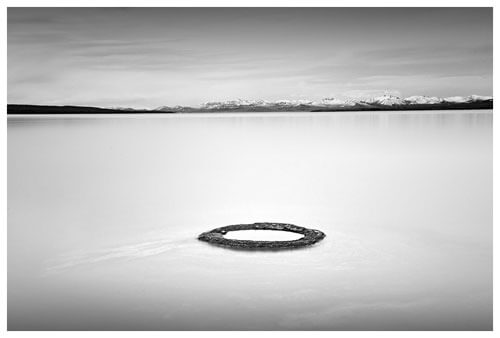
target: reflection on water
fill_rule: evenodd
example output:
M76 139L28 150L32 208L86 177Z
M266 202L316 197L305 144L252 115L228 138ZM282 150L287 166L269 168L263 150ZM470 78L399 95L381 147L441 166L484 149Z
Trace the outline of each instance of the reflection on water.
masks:
M492 111L435 112L314 113L106 116L9 116L8 121L8 326L9 330L100 330L222 330L226 329L283 330L379 330L490 330L492 319ZM198 234L219 226L255 222L291 223L324 231L328 236L313 247L295 251L261 252L227 250L196 240Z

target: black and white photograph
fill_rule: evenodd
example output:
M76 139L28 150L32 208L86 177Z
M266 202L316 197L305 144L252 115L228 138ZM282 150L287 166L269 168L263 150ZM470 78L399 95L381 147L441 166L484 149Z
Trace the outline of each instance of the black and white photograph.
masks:
M167 1L152 7L110 7L6 6L6 84L5 127L6 207L6 331L493 331L493 4L489 7L360 7L287 7L169 6Z

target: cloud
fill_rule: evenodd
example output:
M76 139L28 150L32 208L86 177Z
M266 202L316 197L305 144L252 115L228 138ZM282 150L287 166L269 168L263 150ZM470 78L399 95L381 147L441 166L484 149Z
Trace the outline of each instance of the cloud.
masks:
M434 96L468 95L473 92L491 96L492 88L492 32L491 11L484 9L417 9L263 9L141 8L130 9L82 8L17 8L8 10L8 97L27 103L61 102L72 105L81 102L98 106L114 101L113 105L131 105L130 97L137 98L133 106L155 107L166 103L195 105L201 102L241 96L257 99L276 99L294 97L318 99L327 95L338 96L351 91L397 91L411 95L424 91Z

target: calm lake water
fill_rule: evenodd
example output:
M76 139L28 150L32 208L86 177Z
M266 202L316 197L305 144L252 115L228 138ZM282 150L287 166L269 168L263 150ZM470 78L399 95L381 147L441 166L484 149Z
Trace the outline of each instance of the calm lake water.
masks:
M431 112L268 113L117 116L8 116L8 330L432 330L492 330L492 111L435 111ZM198 234L219 226L255 222L283 222L319 229L328 236L311 248L280 252L245 252L215 247L197 240Z

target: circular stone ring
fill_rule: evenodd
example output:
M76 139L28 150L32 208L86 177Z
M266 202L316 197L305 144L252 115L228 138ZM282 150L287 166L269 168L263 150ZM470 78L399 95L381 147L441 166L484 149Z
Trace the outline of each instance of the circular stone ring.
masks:
M302 227L291 224L279 223L254 223L252 224L243 224L231 225L217 228L199 235L198 239L215 245L237 249L282 249L297 248L312 245L323 239L326 235L322 231ZM230 231L238 231L240 230L265 230L284 231L298 233L304 235L302 238L296 240L278 241L261 241L228 239L223 236Z

